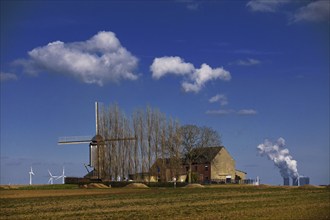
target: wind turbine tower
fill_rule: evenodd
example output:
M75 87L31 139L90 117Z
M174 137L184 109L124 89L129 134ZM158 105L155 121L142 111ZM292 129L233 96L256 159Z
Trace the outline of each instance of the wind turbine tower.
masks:
M32 185L32 176L34 176L35 175L33 171L32 166L31 167L29 173L30 178L29 181L29 185Z
M65 184L65 176L66 178L65 174L65 170L63 166L62 175L57 177L57 179L63 178L62 179L62 183Z

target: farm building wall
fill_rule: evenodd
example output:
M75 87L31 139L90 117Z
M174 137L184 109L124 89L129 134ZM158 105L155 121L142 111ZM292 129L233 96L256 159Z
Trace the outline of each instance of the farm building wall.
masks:
M247 179L246 178L246 173L242 171L238 170L236 170L235 173L235 182L238 183L243 183L243 180Z
M235 177L235 163L234 159L233 159L225 148L222 148L212 161L211 164L211 180L214 181L226 181L226 178L230 177L232 181Z

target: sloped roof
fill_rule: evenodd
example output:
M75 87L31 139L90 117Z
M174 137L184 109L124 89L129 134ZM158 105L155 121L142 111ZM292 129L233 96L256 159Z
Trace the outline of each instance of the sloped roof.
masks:
M213 160L223 147L224 146L219 146L215 147L210 147L200 148L196 148L191 151L190 155L192 155L192 162L195 164L202 164L209 163ZM188 162L187 159L185 160L186 164Z
M213 147L197 148L193 149L190 154L192 157L192 163L195 164L204 164L211 163L212 161L221 150L222 149L225 147L221 146L216 146L218 147ZM166 167L168 167L174 159L170 158L166 158L162 159L163 158L158 158L157 161L155 161L151 168L154 169L155 169L163 164ZM178 159L181 160L181 165L186 165L188 164L188 160L186 156L185 157ZM178 161L174 161L175 164Z

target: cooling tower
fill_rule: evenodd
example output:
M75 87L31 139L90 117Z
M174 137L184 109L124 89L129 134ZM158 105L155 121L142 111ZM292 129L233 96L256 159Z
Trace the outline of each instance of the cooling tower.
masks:
M300 176L299 180L300 186L306 185L310 183L310 178L305 176Z
M283 185L286 186L290 186L290 178L289 177L285 177L284 179L283 177Z

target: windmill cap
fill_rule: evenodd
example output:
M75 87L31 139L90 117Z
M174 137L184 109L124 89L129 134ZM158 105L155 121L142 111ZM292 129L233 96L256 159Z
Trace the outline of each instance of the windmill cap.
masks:
M100 135L96 135L92 138L92 142L103 142L104 140L104 138Z

